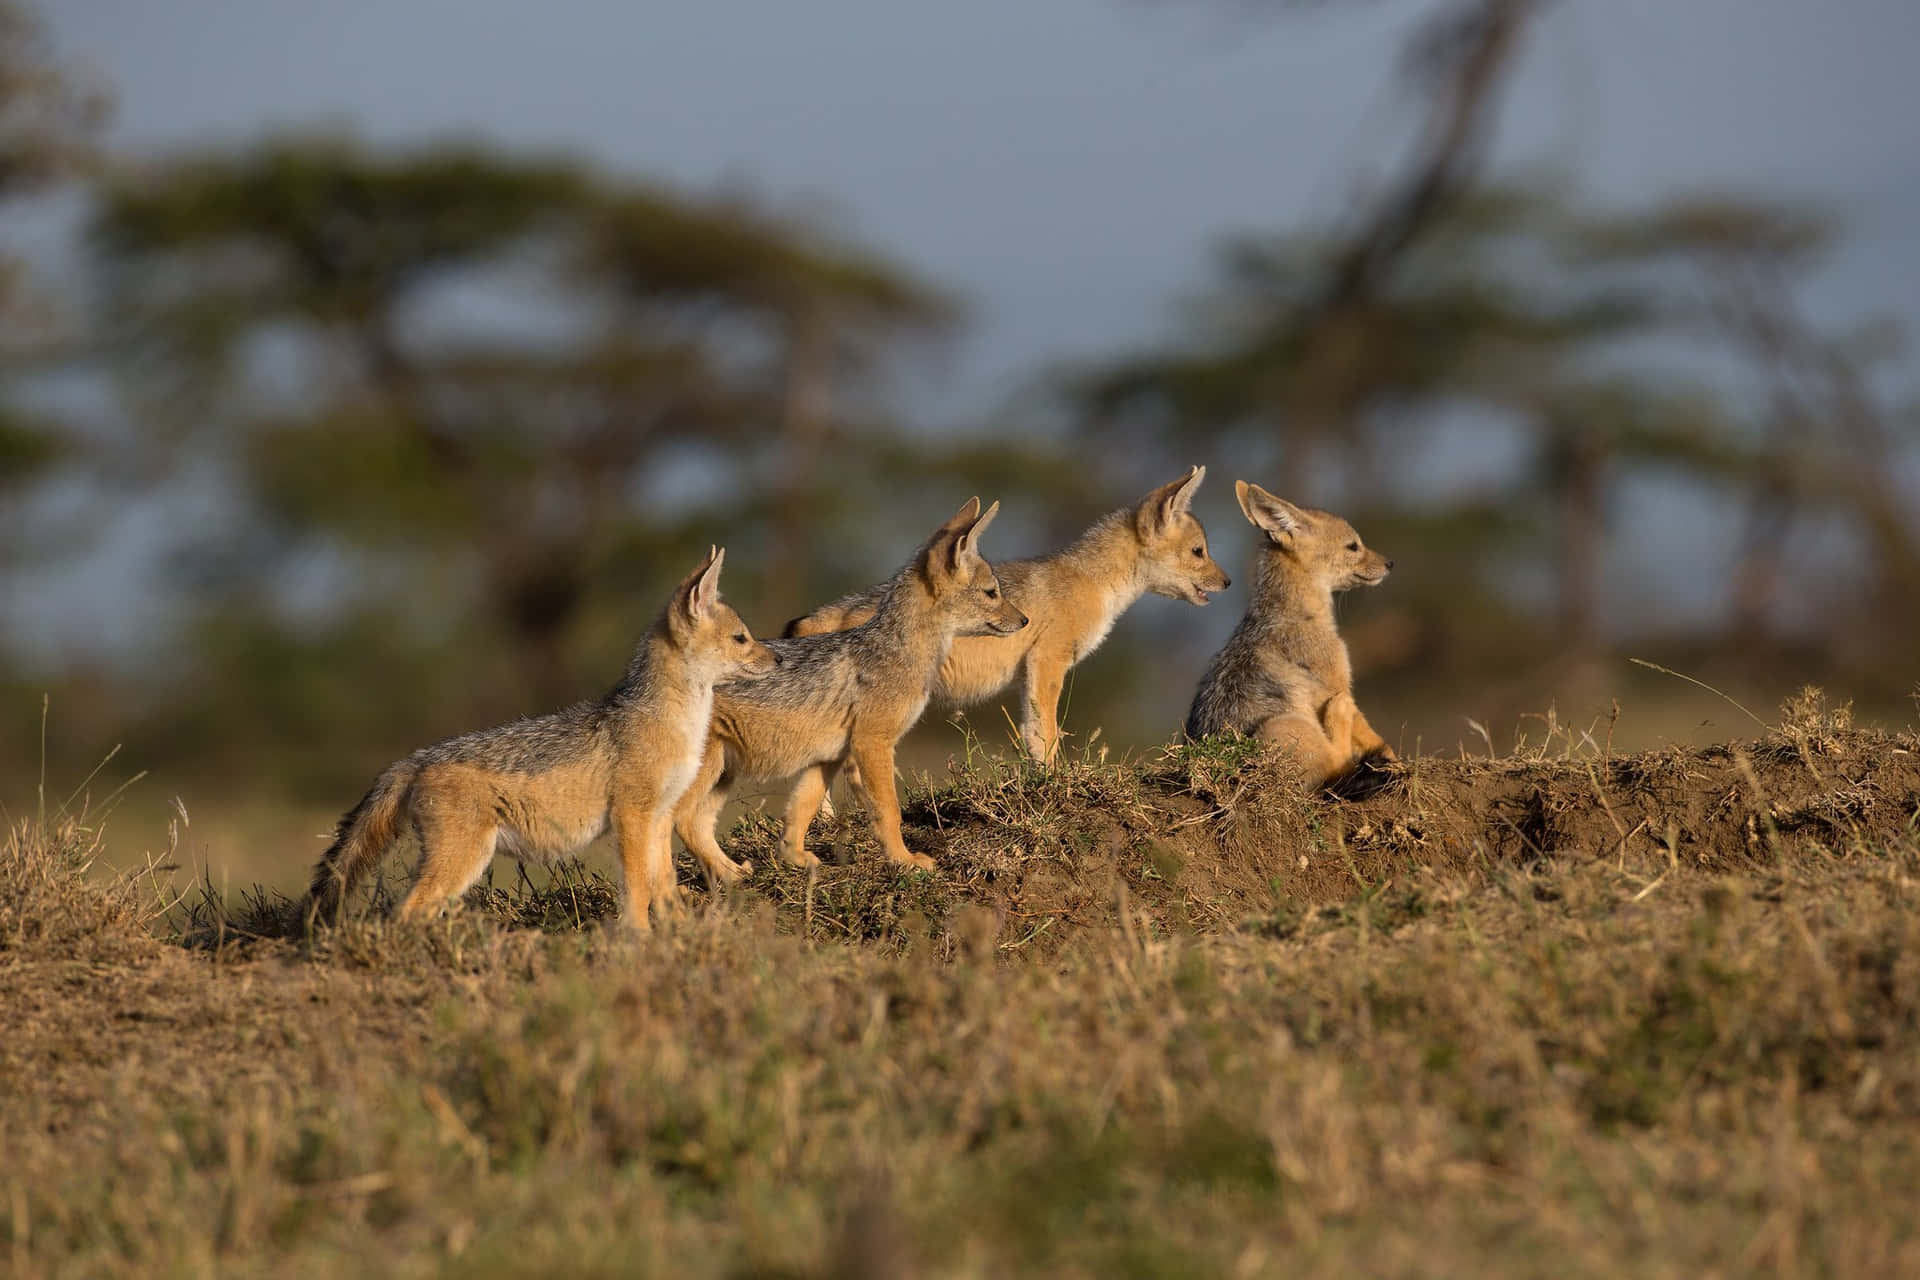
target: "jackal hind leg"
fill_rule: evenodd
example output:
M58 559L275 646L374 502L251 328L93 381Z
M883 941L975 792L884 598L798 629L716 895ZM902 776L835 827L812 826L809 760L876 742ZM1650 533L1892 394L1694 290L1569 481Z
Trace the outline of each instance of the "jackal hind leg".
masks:
M824 808L833 779L838 771L837 764L818 764L803 770L795 779L784 815L781 856L784 863L793 866L816 866L821 860L805 848L807 833L816 815Z
M1337 748L1321 724L1308 714L1297 713L1270 717L1257 727L1255 735L1263 742L1282 751L1298 763L1309 790L1317 790L1345 770L1350 762L1350 751Z
M498 825L487 796L472 793L474 789L424 777L416 785L413 812L422 853L415 881L397 913L402 920L415 920L438 911L477 882L493 858L498 838Z

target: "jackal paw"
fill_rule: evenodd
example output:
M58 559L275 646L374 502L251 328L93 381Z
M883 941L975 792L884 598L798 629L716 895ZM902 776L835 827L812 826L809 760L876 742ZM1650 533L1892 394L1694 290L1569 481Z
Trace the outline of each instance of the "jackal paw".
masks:
M790 849L782 849L781 859L786 865L794 867L812 867L821 865L821 861L818 856L803 848L797 851Z
M753 864L749 861L744 862L728 860L703 865L710 887L719 887L732 884L753 874Z
M904 856L889 854L889 860L898 868L931 872L937 869L933 859L927 855L906 851Z

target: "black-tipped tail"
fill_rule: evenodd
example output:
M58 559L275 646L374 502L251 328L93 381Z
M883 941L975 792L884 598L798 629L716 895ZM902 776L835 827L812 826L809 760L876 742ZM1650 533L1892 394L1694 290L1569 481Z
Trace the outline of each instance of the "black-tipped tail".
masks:
M419 768L410 758L390 766L358 804L341 819L333 842L316 866L309 892L309 919L334 919L347 895L398 838L410 788Z

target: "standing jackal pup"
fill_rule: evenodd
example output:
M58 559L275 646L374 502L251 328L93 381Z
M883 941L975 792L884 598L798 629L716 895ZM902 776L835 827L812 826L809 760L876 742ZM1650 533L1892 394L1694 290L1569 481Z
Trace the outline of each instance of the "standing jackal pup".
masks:
M714 881L730 881L752 870L724 854L713 831L731 786L742 780L795 779L785 816L782 858L791 865L818 863L803 841L835 774L850 762L858 765L861 790L883 849L892 862L931 870L932 860L905 848L893 770L896 744L920 716L956 636L1011 634L1027 626L1028 618L1002 595L994 570L977 550L978 539L998 512L997 502L982 515L977 497L943 525L886 587L871 618L848 630L769 642L782 665L765 680L725 687L717 694L706 757L674 816L677 831Z
M1365 547L1350 523L1330 513L1297 507L1251 483L1236 481L1236 494L1246 518L1264 533L1249 610L1201 680L1185 728L1195 738L1232 729L1281 747L1300 763L1309 786L1316 788L1349 770L1358 758L1371 754L1393 760L1394 754L1354 704L1349 653L1333 617L1333 594L1360 585L1378 585L1392 567L1392 561Z
M699 767L708 732L717 681L764 677L779 661L768 647L755 641L734 610L719 600L718 583L724 551L716 548L683 584L641 642L620 685L598 702L583 702L556 713L450 739L416 752L389 767L342 823L314 873L310 895L313 916L334 915L345 893L376 864L410 818L423 846L418 876L399 913L405 919L433 911L474 884L498 850L525 861L547 862L575 853L611 826L616 836L625 889L625 922L647 930L650 904L663 913L676 905L670 839L672 811Z
M1205 530L1189 509L1206 470L1197 465L1185 476L1153 491L1134 506L1106 514L1071 545L1047 557L1000 562L995 571L1008 600L1028 615L1033 625L1016 634L956 638L932 689L932 701L947 706L967 706L997 695L1018 676L1025 677L1021 738L1034 759L1050 763L1059 748L1058 703L1067 672L1102 643L1122 613L1148 592L1205 606L1211 592L1226 590L1231 581L1209 554ZM787 636L807 636L858 625L873 617L885 585L846 596L788 624Z

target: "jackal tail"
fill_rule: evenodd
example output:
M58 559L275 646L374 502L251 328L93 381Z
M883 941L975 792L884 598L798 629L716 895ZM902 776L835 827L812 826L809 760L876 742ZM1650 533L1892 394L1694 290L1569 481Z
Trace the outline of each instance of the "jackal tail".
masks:
M420 767L410 757L389 767L354 808L341 819L334 841L317 864L310 887L308 919L330 919L337 914L346 894L366 875L399 837L409 791Z

